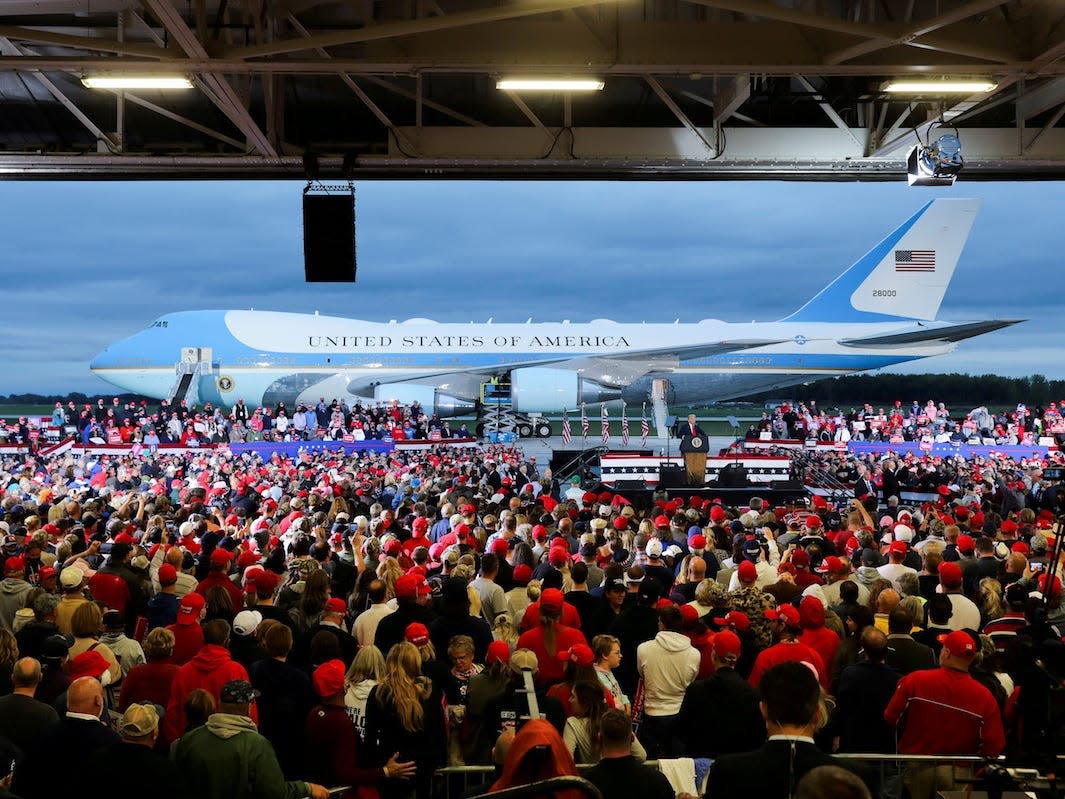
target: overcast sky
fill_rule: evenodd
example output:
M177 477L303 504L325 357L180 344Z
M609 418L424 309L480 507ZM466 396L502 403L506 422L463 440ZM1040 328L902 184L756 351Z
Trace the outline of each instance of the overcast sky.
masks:
M976 183L963 178L951 190L908 189L902 180L888 183L681 182L377 182L357 184L358 278L354 285L306 285L302 279L301 183L96 183L0 182L5 263L0 334L0 393L111 390L87 370L90 359L112 341L132 334L165 312L210 308L249 308L330 314L381 321L421 316L447 321L587 320L606 316L621 321L696 321L706 319L775 321L794 310L934 196L980 197L984 203L939 314L942 319L1027 318L1022 325L963 343L954 354L920 362L908 371L1065 375L1065 360L1060 356L1065 314L1061 259L1065 251L1065 183Z

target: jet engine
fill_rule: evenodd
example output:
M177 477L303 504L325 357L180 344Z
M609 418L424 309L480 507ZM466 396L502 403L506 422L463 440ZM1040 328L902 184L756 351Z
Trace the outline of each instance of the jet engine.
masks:
M574 371L544 367L531 367L512 370L510 375L512 403L515 411L524 412L555 412L564 408L573 409L584 403L598 403L621 399L621 389L602 385L582 377Z
M417 401L428 415L435 413L441 417L449 417L474 413L476 403L444 394L434 387L410 384L395 383L397 384L382 384L374 387L373 398L378 401L387 402L394 400L406 406Z

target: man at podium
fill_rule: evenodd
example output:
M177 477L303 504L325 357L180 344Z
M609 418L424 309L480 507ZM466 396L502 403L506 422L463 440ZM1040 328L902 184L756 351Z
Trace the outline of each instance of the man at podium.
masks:
M698 425L694 414L689 414L687 422L678 424L678 434L681 439L679 449L683 456L688 477L689 484L702 486L705 482L705 472L707 455L709 448L709 438L703 429Z

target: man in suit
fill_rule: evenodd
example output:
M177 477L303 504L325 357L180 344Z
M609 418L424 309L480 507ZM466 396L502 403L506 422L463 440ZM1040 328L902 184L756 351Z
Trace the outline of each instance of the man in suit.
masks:
M680 440L679 450L684 456L685 463L688 473L688 481L692 484L703 484L705 477L705 454L708 450L708 438L704 430L698 425L694 414L689 414L686 423L677 422L677 435ZM695 460L691 457L695 453Z
M798 783L806 773L819 766L836 765L854 772L869 785L872 777L858 766L831 756L818 749L813 740L814 732L825 724L827 712L820 702L821 691L818 679L807 665L797 661L787 661L768 670L763 676L759 685L762 698L760 707L769 736L767 742L760 748L749 753L724 755L713 762L709 775L706 795L715 799L747 799L754 796L764 799L785 799L794 795ZM872 794L876 796L876 790L870 785Z

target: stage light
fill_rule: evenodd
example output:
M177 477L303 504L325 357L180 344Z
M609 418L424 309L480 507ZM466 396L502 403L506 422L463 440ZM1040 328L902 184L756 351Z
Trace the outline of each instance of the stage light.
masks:
M964 165L960 138L954 134L945 134L926 145L919 143L912 148L907 158L907 178L909 186L952 186Z

